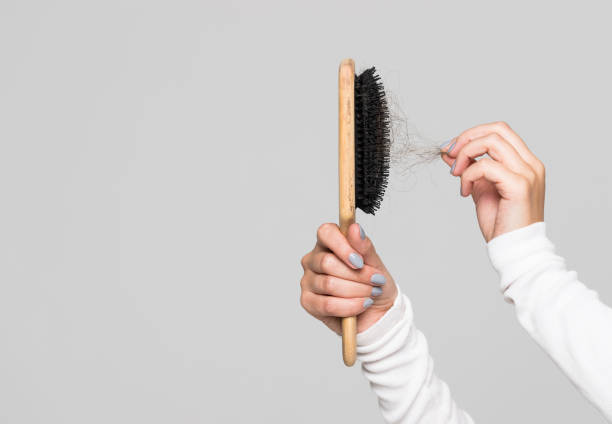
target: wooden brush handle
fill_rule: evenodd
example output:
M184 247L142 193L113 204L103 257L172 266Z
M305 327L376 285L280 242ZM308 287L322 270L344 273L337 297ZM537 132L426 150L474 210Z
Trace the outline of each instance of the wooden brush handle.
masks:
M350 225L355 222L355 149L354 82L355 76L353 59L346 59L341 62L339 69L339 186L339 224L342 233L346 236ZM342 318L342 346L343 360L346 366L352 366L356 360L356 348L357 320L355 316Z

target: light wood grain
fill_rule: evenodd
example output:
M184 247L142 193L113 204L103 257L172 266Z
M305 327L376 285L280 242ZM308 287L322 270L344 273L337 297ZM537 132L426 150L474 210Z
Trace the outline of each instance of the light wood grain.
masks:
M342 232L346 237L350 225L355 222L355 149L354 82L355 76L353 59L346 59L341 62L339 69L339 160L338 164L339 174L339 225ZM352 366L356 360L356 345L357 323L356 316L342 318L342 344L343 360L346 366Z

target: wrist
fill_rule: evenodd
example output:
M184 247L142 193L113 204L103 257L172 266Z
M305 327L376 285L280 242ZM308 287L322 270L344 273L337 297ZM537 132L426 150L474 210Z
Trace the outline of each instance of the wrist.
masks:
M381 299L376 299L374 304L360 315L358 317L357 329L358 333L364 332L381 320L394 305L399 295L397 287L394 284L390 289L391 293L385 296Z
M553 254L554 256L554 247L546 236L546 227L544 222L537 222L512 231L496 237L489 241L487 248L491 262L493 266L500 276L501 282L501 291L505 292L508 287L522 275L537 267Z
M362 331L359 331L357 335L357 345L362 347L365 346L370 346L385 338L386 335L400 322L406 317L407 311L411 311L409 301L401 292L398 288L393 304L381 317L367 329Z
M374 309L372 305L371 309L359 315L358 320L357 331L360 332L366 331L383 317L391 307L379 308Z

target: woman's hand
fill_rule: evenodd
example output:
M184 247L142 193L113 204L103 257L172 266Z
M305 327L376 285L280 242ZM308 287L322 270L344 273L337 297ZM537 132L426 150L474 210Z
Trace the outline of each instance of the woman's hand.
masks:
M348 236L344 236L336 224L327 223L320 226L317 232L317 242L313 250L305 255L301 261L304 273L301 283L301 304L307 312L320 320L336 333L341 334L341 317L357 316L357 331L362 332L378 321L393 304L397 294L395 283L377 254L371 241L358 224L353 224L349 227Z
M535 155L529 150L524 142L506 123L497 122L474 127L464 132L442 148L442 158L450 166L452 175L461 177L460 195L465 196L472 195L476 208L477 217L483 236L487 242L499 235L544 220L545 168ZM490 157L476 161L476 158L486 154Z

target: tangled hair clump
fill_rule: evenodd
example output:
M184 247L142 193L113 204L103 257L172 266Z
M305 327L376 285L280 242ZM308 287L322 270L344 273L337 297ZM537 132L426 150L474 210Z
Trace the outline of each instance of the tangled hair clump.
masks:
M432 139L427 138L420 134L416 128L410 121L401 108L398 101L392 96L387 93L389 99L390 127L391 149L390 160L393 173L402 176L409 174L417 167L432 162L440 157L440 143Z

